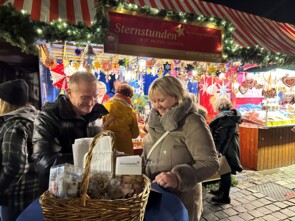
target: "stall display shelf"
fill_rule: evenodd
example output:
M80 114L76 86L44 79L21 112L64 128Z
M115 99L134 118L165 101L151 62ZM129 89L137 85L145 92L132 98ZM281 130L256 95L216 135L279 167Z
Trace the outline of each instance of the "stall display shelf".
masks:
M294 107L288 106L288 108L281 106L282 107L279 106L275 107L264 107L260 109L252 109L240 108L239 111L241 112L243 119L243 125L241 126L248 127L266 128L271 127L279 127L290 126L295 125L295 105Z

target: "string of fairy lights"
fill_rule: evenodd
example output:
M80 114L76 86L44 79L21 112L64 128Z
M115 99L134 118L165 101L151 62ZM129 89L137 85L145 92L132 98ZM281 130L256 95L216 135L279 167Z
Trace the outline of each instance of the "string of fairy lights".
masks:
M193 22L197 22L209 25L211 24L216 26L223 27L224 31L224 35L223 42L224 62L231 60L238 60L242 63L254 63L260 65L266 65L270 63L274 63L278 65L295 65L295 56L286 55L285 53L270 52L257 45L254 47L242 47L236 42L232 36L234 28L230 23L223 19L219 19L214 17L208 17L192 13L177 12L169 10L161 10L147 6L141 7L139 5L127 3L120 0L102 0L97 2L96 7L96 13L95 20L88 26L82 22L79 22L75 25L71 24L60 19L55 20L49 23L38 21L34 21L30 19L30 15L24 10L18 11L10 4L0 6L0 37L14 45L21 48L23 52L37 55L38 51L35 44L39 40L43 40L47 42L62 41L74 41L78 43L86 42L98 44L103 44L108 31L109 22L107 13L107 9L111 8L119 10L123 9L145 15L151 15L169 19L180 23Z

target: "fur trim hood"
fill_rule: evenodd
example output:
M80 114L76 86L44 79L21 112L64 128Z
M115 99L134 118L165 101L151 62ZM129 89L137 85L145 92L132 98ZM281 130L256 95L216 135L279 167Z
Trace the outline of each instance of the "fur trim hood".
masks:
M157 110L153 108L151 111L149 121L149 127L154 128L155 128L166 131L172 131L178 128L179 126L183 121L188 114L195 112L197 112L196 106L194 104L192 100L189 96L188 96L184 98L183 102L175 106L165 114L162 116L159 114Z

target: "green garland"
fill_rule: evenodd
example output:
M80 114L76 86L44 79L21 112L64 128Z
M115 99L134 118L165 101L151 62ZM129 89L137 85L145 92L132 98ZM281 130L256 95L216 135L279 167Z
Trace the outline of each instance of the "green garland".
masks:
M38 40L43 40L47 42L53 42L57 40L66 41L87 42L103 44L109 25L109 21L106 8L115 8L119 7L131 11L135 11L142 14L163 17L167 17L178 22L195 21L204 23L208 23L224 27L224 35L223 50L225 55L224 62L231 60L241 60L242 63L255 63L261 65L266 65L270 63L275 63L279 65L295 65L295 56L289 56L283 53L276 53L268 51L259 46L253 47L240 47L236 41L232 38L233 26L225 20L212 17L205 17L201 15L171 11L160 10L147 6L141 7L135 4L126 3L121 0L100 0L96 5L96 21L89 27L85 24L80 22L75 25L59 20L55 20L49 24L43 22L30 20L29 15L22 12L17 11L11 4L0 6L0 37L13 45L21 48L23 52L38 55L35 45Z

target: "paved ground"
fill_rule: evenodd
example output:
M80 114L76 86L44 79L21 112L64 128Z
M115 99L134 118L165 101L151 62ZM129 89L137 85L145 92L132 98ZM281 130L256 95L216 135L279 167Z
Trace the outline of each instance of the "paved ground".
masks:
M208 193L208 190L204 188L203 192L204 198L204 212L201 221L213 221L217 220L228 221L241 221L246 220L265 221L263 220L272 221L276 221L280 220L289 221L295 221L295 164L291 166L268 170L258 171L245 170L237 175L238 185L231 188L231 204L218 205L211 202L212 195Z

